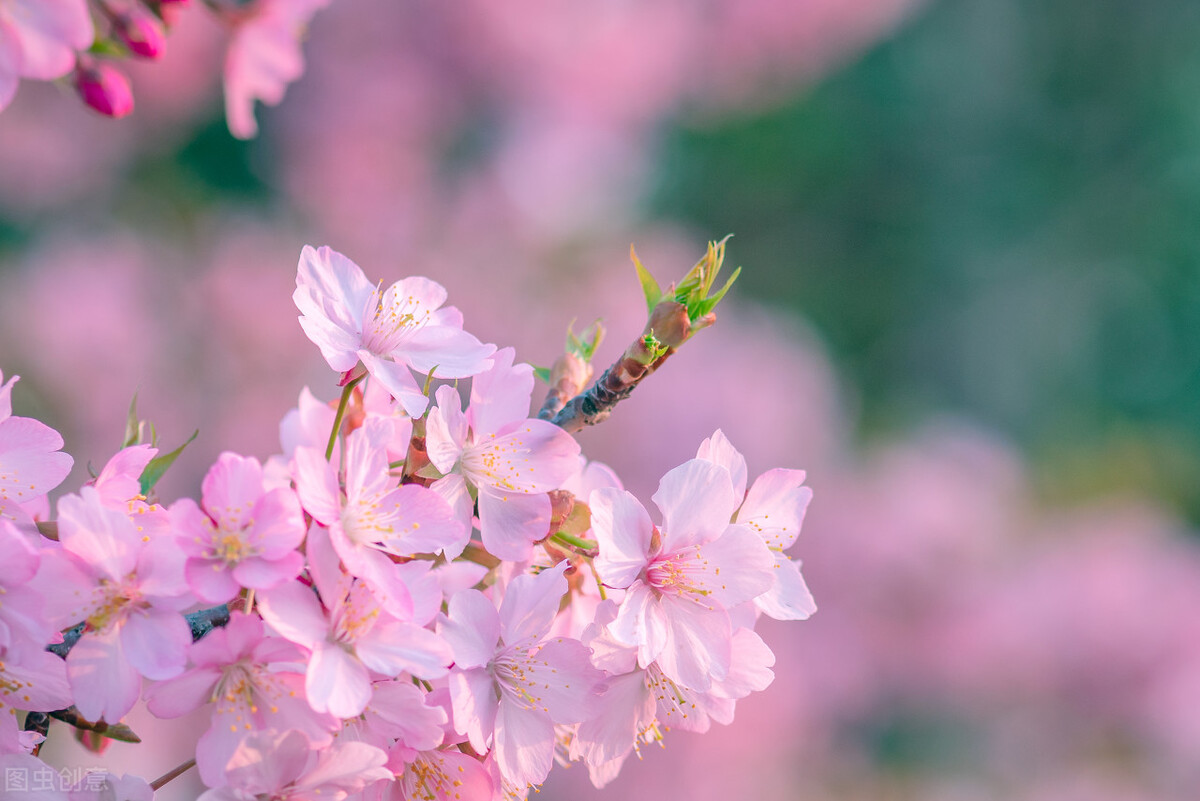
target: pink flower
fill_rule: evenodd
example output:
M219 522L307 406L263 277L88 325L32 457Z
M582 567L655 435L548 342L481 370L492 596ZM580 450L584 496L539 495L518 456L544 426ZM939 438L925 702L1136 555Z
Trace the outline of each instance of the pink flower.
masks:
M398 744L389 753L388 767L395 773L395 781L371 790L378 794L369 796L370 801L485 801L493 798L493 783L485 765L477 759L454 749L416 751Z
M300 582L290 582L260 594L259 610L264 620L286 638L313 652L307 666L305 690L312 709L347 719L361 714L372 696L371 672L390 678L407 672L426 680L444 676L451 659L449 647L435 633L392 616L366 584L342 573L325 533L315 528L307 541L310 567L320 598Z
M16 91L18 79L22 77L40 80L52 80L68 74L75 65L75 52L86 48L92 43L94 32L86 0L0 0L0 111L10 103Z
M88 628L66 657L67 673L79 712L87 719L117 721L130 710L140 694L141 678L164 679L178 675L184 667L192 633L179 611L194 603L183 581L183 560L170 536L149 536L128 515L104 506L96 489L84 486L79 496L65 496L58 504L61 550L44 552L34 584L45 598L46 612L56 627L66 627L85 620Z
M11 403L11 390L18 378L14 376L5 383L0 372L0 518L28 525L34 521L22 506L38 499L60 484L70 471L73 461L70 456L57 450L63 446L62 438L57 432L40 422L30 418L12 416ZM4 7L0 3L0 14Z
M257 135L258 127L254 117L254 101L259 100L268 105L277 105L282 99L288 84L298 79L304 72L304 61L299 42L313 14L328 5L331 0L261 0L249 16L237 21L226 57L224 72L226 117L230 132L237 138L250 139Z
M526 364L513 365L513 349L505 348L495 354L493 367L473 379L468 409L464 415L458 393L448 385L437 390L437 406L428 413L426 443L431 463L445 475L432 487L453 503L461 519L470 522L473 489L477 495L481 536L486 550L504 560L523 561L530 559L533 543L550 535L551 503L547 492L558 489L579 470L579 445L569 434L547 421L528 418L533 384L532 368Z
M147 693L148 709L160 718L176 718L208 703L215 703L210 726L197 743L196 758L201 777L209 787L225 784L225 767L243 739L250 734L271 730L285 731L289 729L300 730L314 748L328 746L339 723L332 715L316 712L308 706L303 693L304 676L294 668L305 660L298 646L279 637L264 637L263 621L258 617L235 612L225 627L215 629L193 645L189 653L195 667L176 677L156 684Z
M228 785L207 791L199 797L199 801L255 801L266 798L275 801L338 801L374 782L393 778L393 774L385 768L388 756L382 750L361 742L336 740L329 748L313 749L307 738L299 731L292 730L285 732L267 732L251 735L241 743L227 765Z
M488 598L476 590L462 591L452 597L441 631L454 650L454 665L449 682L456 731L467 736L473 748L480 753L491 747L503 779L521 788L544 781L552 766L555 743L555 724L578 723L592 716L598 687L604 676L589 663L588 650L579 641L562 638L545 639L568 586L564 574L566 562L535 575L519 576L511 582L498 611Z
M395 585L394 565L386 554L404 556L441 550L463 539L463 525L454 519L447 503L434 491L417 485L401 485L389 474L386 448L394 429L387 419L368 418L364 425L349 434L345 454L345 488L342 492L334 466L325 460L323 449L296 448L294 460L295 483L303 508L316 520L329 528L329 537L338 556L352 574L364 579L387 598L393 614L406 615L412 610L406 590Z
M171 514L179 546L188 555L185 572L189 587L205 603L220 603L230 600L244 587L260 590L267 589L297 576L303 567L303 556L296 550L306 534L302 512L295 493L287 487L264 491L262 467L257 459L227 452L222 454L206 475L202 490L203 511L192 499L182 499L172 507Z
M747 525L767 544L775 558L775 581L771 589L754 599L755 606L763 613L777 620L804 620L816 611L816 604L800 572L800 563L789 558L783 551L795 543L812 497L811 489L803 485L807 474L802 470L777 468L760 475L746 493L747 472L745 459L718 429L712 436L701 444L696 457L727 467L734 481L736 496L744 499L734 518L734 522Z
M600 546L595 566L605 585L629 589L610 628L617 641L638 648L638 665L644 668L657 661L668 679L698 691L707 691L714 680L725 679L730 665L733 630L727 609L761 595L772 587L774 558L763 542L748 527L728 523L738 505L727 469L696 458L666 473L653 499L663 515L663 525L656 529L644 508L631 494L614 489L598 489L589 498L593 534Z
M489 368L494 346L484 345L462 329L461 315L452 307L442 308L448 294L440 284L422 277L408 277L383 290L370 284L359 266L341 254L326 247L315 249L306 245L300 257L294 301L301 313L300 323L308 337L318 346L332 369L346 374L360 363L415 417L423 414L428 402L409 370L427 374L435 370L438 378L466 378Z

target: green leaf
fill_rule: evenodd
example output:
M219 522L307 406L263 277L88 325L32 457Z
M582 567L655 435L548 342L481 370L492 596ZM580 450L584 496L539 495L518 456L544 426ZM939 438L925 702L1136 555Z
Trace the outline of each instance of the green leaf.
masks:
M130 405L128 411L122 448L129 447L138 443L141 432L141 427L137 413L137 400L139 395L135 392Z
M742 268L739 265L734 271L730 278L718 292L707 299L703 299L696 304L696 314L691 318L694 319L703 316L711 311L720 301L739 276Z
M631 244L630 255L636 269L647 304L648 315L662 297L662 292L657 282L640 261L632 245Z
M148 463L140 478L141 495L147 495L166 471L183 451L186 446L196 439L199 433L197 429L184 443L171 452L157 456Z
M545 384L549 384L551 371L549 367L544 367L534 366L534 373L535 377Z

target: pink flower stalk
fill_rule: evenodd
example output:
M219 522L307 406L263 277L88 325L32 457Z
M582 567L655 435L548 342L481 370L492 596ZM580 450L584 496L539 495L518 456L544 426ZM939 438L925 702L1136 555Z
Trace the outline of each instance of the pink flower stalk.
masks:
M444 475L432 487L452 502L460 518L470 523L473 494L478 496L480 530L485 549L504 560L525 561L531 557L534 543L548 537L552 510L548 492L558 489L579 469L580 447L573 437L550 422L528 417L534 378L529 364L513 365L513 349L506 348L496 352L492 368L473 379L469 407L464 415L458 393L449 385L437 389L437 406L429 412L426 430L426 445L431 463Z
M115 118L121 118L132 112L134 105L132 90L128 78L114 66L107 62L89 58L88 60L81 59L76 69L74 80L76 89L84 103L101 114Z
M803 485L807 474L802 470L777 468L760 475L746 493L747 473L745 458L733 446L721 431L717 431L698 448L697 457L727 467L734 481L735 496L744 497L733 522L750 526L768 546L775 558L775 581L771 589L754 599L754 604L763 613L777 620L804 620L816 611L816 604L800 572L800 563L787 556L783 551L794 544L799 534L812 493L811 489Z
M257 459L224 452L210 469L203 482L202 493L203 510L190 498L181 499L170 510L179 546L187 555L185 574L189 587L205 603L223 603L235 597L242 587L258 590L268 589L297 576L303 567L303 557L297 550L305 534L303 515L295 493L287 487L264 491L262 467Z
M442 308L448 294L440 284L422 277L404 278L384 290L369 283L360 267L341 254L327 247L316 249L306 245L300 257L294 301L301 313L300 322L309 339L316 343L332 369L348 375L359 363L402 404L408 413L416 418L424 413L428 402L410 370L450 379L471 377L490 367L494 346L483 344L462 329L461 315L452 307Z
M86 0L0 0L0 111L8 106L15 94L20 77L38 80L53 80L70 73L75 65L75 53L90 46L94 37L94 31Z
M254 115L255 100L275 106L282 100L288 84L298 79L304 72L304 60L299 43L313 15L328 4L331 0L259 0L248 17L236 12L233 18L236 26L229 46L224 67L225 101L227 124L232 135L241 139L250 139L257 135L258 127Z
M555 745L555 724L575 724L592 717L603 674L590 664L588 650L578 640L545 637L558 611L559 602L567 589L566 562L537 574L521 576L511 581L499 609L478 590L465 590L450 598L448 616L440 630L454 650L454 664L449 683L455 729L466 736L479 754L491 747L502 778L520 788L542 783L552 767Z
M325 460L323 449L296 448L293 464L296 488L304 509L317 521L327 527L334 550L352 574L363 579L387 597L392 613L404 617L412 611L407 591L396 587L394 566L387 554L402 556L446 550L463 539L463 525L454 519L450 507L435 491L416 485L402 485L389 473L386 448L393 431L390 421L372 417L348 436L345 454L345 486L342 492L334 466Z
M85 620L87 628L66 659L66 670L78 710L88 720L117 721L132 708L140 694L141 678L164 679L180 674L185 665L192 634L180 611L194 602L183 580L183 558L170 537L148 535L130 516L105 506L95 488L84 486L79 496L66 496L58 502L60 549L45 551L34 584L44 597L46 611L53 625L61 629Z
M236 612L225 627L215 629L191 646L190 657L195 666L177 677L153 685L146 695L149 711L160 718L176 718L209 703L214 704L211 724L197 744L196 759L201 778L210 788L226 784L225 769L239 744L249 735L269 731L300 730L314 749L330 745L339 722L331 715L314 711L304 698L304 675L295 669L304 661L304 655L296 645L279 637L265 637L261 618Z
M284 732L265 732L249 736L241 743L227 765L228 785L208 790L197 801L339 801L377 781L391 779L394 775L386 768L387 754L376 747L360 742L336 740L330 747L314 749L302 732L291 730Z
M33 520L23 506L35 501L60 484L70 471L73 464L72 457L59 451L63 444L62 435L40 422L30 418L12 416L11 397L12 387L18 379L15 375L6 382L0 372L0 521L5 519L27 526L32 525Z
M693 459L665 474L653 499L663 516L663 526L655 528L643 506L631 494L613 489L598 489L590 497L592 532L600 547L595 567L605 585L628 590L610 630L618 641L638 648L638 665L644 668L657 661L668 679L695 690L707 692L713 681L726 678L730 666L733 631L728 610L771 589L775 559L763 541L747 526L728 523L738 505L728 470L708 461Z
M264 620L283 636L311 651L306 673L305 692L312 709L346 719L361 714L372 697L372 673L391 679L407 672L422 679L444 677L452 658L448 645L435 633L392 616L368 585L341 572L331 546L319 530L314 530L308 541L310 568L321 600L306 585L293 581L262 593L259 598L259 610Z

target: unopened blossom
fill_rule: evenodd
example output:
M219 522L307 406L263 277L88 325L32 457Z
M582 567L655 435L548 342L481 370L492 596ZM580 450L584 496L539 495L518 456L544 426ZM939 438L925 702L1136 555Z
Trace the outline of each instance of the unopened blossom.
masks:
M630 493L608 488L592 492L589 502L593 535L600 545L595 567L604 585L628 590L610 630L619 642L638 648L638 665L644 668L657 661L668 678L692 689L706 692L714 680L724 679L730 667L733 630L728 610L760 595L772 587L774 558L764 542L747 526L728 523L738 505L730 475L725 468L704 460L694 459L666 473L653 499L663 515L663 525L655 527L644 507Z
M696 457L727 467L734 481L735 495L744 498L734 517L734 522L749 526L767 545L775 558L775 582L768 591L754 599L754 604L763 613L777 620L800 620L808 618L816 609L816 604L800 572L800 563L783 552L796 542L813 491L803 484L807 474L802 470L777 468L760 475L746 493L747 471L744 458L721 431L717 431L702 443Z
M591 666L587 650L578 640L546 637L567 587L564 563L535 575L520 576L510 583L498 610L482 592L468 589L453 596L441 632L453 647L455 663L449 681L455 727L479 754L491 748L502 777L517 787L540 784L552 768L555 746L555 724L574 724L592 717L602 673Z
M292 730L284 732L266 732L250 735L240 744L227 765L228 784L205 792L197 801L339 801L379 780L390 780L394 775L384 767L388 757L384 751L362 742L336 740L329 747L314 749L302 732Z
M267 589L297 576L303 567L303 557L297 550L305 535L304 519L296 494L289 488L264 489L263 469L257 459L227 452L222 454L208 472L202 485L202 508L189 498L179 500L170 510L179 546L187 555L185 573L190 589L205 603L221 603L232 599L243 587L258 590Z
M448 294L440 284L423 277L407 277L384 289L369 283L361 268L345 256L327 247L316 249L306 245L300 257L294 300L301 314L299 320L306 334L319 348L332 369L346 374L360 364L401 403L410 416L421 416L429 402L411 371L451 379L471 377L490 367L494 346L481 344L474 336L462 330L461 314L454 307L443 307Z
M312 709L346 719L361 714L372 696L372 673L389 679L405 672L427 680L445 675L451 660L450 648L439 635L392 615L369 585L342 572L325 532L315 529L308 539L309 565L321 600L307 587L294 580L259 594L259 610L264 620L283 636L311 651L306 670L305 692Z
M33 522L28 512L22 507L40 498L60 484L70 471L73 461L70 456L59 451L63 444L62 437L57 431L34 419L12 415L11 396L13 386L18 379L15 375L6 382L0 372L0 519L5 519L29 526ZM0 9L5 8L0 0Z
M177 677L155 684L146 694L149 712L161 718L179 717L207 704L212 704L212 722L197 744L196 759L201 778L209 787L225 784L225 767L243 739L253 733L294 729L302 732L314 748L330 744L339 721L331 715L314 711L305 700L302 667L305 655L298 646L282 638L265 636L262 619L236 611L224 627L216 628L192 645L189 654L193 667Z
M431 463L444 475L432 487L452 502L461 519L471 520L472 495L477 495L479 522L483 545L491 553L505 560L524 561L532 556L532 544L550 535L552 505L547 492L558 489L578 470L580 447L573 437L551 422L528 417L534 378L530 365L513 363L513 349L505 348L495 354L493 367L473 380L468 408L464 414L458 393L448 385L437 389L437 406L429 412L426 431L426 445Z
M141 678L164 679L178 675L184 668L192 633L180 612L195 602L183 580L183 557L170 537L147 534L131 516L104 505L96 488L84 486L78 496L64 496L58 503L60 549L44 552L34 585L44 597L47 614L56 627L63 628L85 621L88 627L65 659L67 672L78 710L86 719L116 721L130 710L140 694Z
M94 39L94 29L86 0L0 0L0 111L10 103L16 91L19 79L53 80L68 74L75 66L76 52L88 48Z

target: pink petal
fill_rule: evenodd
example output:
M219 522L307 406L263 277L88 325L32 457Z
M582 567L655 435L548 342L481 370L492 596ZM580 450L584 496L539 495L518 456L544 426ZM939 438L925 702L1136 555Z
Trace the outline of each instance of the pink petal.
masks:
M437 405L430 410L426 423L426 444L428 456L435 467L443 473L450 473L461 454L466 440L468 425L467 419L461 408L461 400L455 389L447 384L437 388L435 395Z
M800 531L813 491L802 485L806 477L804 471L779 468L769 471L756 479L737 515L737 522L749 525L774 549L786 549L794 543Z
M702 442L697 451L696 457L720 465L729 471L733 485L735 497L740 498L745 495L747 480L747 468L745 458L732 444L719 428L713 435Z
M94 488L85 486L81 490L79 496L64 496L58 503L61 542L63 547L113 580L122 581L133 572L143 543L137 533L134 523L123 513L103 506L99 494Z
M467 670L451 670L448 683L452 704L453 718L456 732L467 736L473 748L479 753L486 752L491 743L499 703L496 685L489 672L481 668L474 668Z
M592 534L599 546L599 554L594 563L602 581L612 588L625 588L634 582L647 564L653 533L653 525L647 512L640 502L630 493L614 489L601 489L592 493L588 499Z
M477 590L464 590L453 595L450 599L448 607L448 619L442 623L439 632L452 649L456 666L460 668L474 668L484 666L493 658L500 635L501 626L499 614L489 599Z
M548 642L539 649L534 660L534 666L527 677L530 683L535 686L540 705L553 722L561 724L578 723L591 717L598 707L599 696L595 689L604 680L604 674L592 666L588 649L575 639L557 638Z
M499 703L499 710L495 724L495 757L502 776L516 787L524 787L529 784L539 784L545 780L553 764L554 736L553 724L547 716L539 711L528 711L507 698L502 698Z
M211 604L223 603L232 599L240 591L241 587L228 568L228 564L222 560L189 558L185 564L184 575L188 587L201 601Z
M405 341L401 349L395 354L397 359L405 362L418 372L425 374L432 372L438 377L452 379L473 376L487 369L491 363L490 356L495 352L495 346L481 343L476 337L460 329L443 325L426 325Z
M0 561L0 591L11 589L28 582L36 575L40 561L39 554L26 536L19 531L9 521L0 519L0 553L3 557Z
M569 564L565 561L536 575L520 575L509 583L499 610L502 636L506 644L513 645L528 640L539 641L545 636L558 612L561 599L567 591L567 583L563 573Z
M567 432L547 421L534 419L523 419L504 425L493 435L481 441L476 437L476 442L467 448L462 456L463 474L478 487L490 486L497 489L529 493L548 492L559 488L577 471L580 446Z
M724 679L728 672L731 658L731 644L732 634L728 614L722 609L711 610L690 600L664 596L660 600L666 617L670 622L667 642L657 660L665 676L684 686L699 691L707 691L714 680Z
M129 663L122 649L119 626L111 626L106 631L85 633L71 650L66 659L67 674L75 704L81 715L88 720L118 721L133 708L140 694L141 676Z
M333 469L325 458L323 452L313 448L296 448L292 464L292 471L298 497L303 508L316 520L326 525L330 525L339 520L341 513L341 491Z
M175 612L151 609L140 613L130 613L121 629L121 643L130 664L146 678L158 680L171 678L180 674L186 664L188 648L192 641L190 628L182 616Z
M243 529L254 516L255 505L263 493L261 464L254 457L244 457L231 452L223 452L207 472L202 485L202 494L204 507L217 523L218 527L233 531Z
M330 627L317 598L311 589L294 580L269 590L264 591L258 595L257 608L263 620L286 639L311 649L324 640Z
M775 557L762 541L748 527L730 524L719 538L699 547L699 559L704 571L695 575L695 582L707 591L709 597L727 609L757 597L771 588L775 582Z
M689 545L704 543L715 539L723 533L738 505L734 495L730 474L725 468L704 460L693 459L671 470L662 478L658 490L652 498L664 517L663 551L672 552Z
M84 49L91 45L94 34L90 15L85 0L10 0L9 16L21 22L15 27L21 42L22 61L21 74L26 77L44 80L53 80L67 74L75 65L75 51Z
M73 701L64 660L54 654L44 651L36 651L23 656L18 662L13 662L11 651L0 669L0 697L8 706L29 711L52 711L67 708Z
M359 715L366 706L371 696L371 684L365 667L339 645L322 641L314 645L312 656L307 669L305 687L308 700L314 710L320 712L328 712L338 718L347 718Z
M301 796L304 789L311 789L313 795L319 797L326 795L336 798L342 792L355 792L376 781L394 779L394 774L383 766L387 763L387 753L376 747L360 741L336 741L332 748L318 750L317 763L294 783Z
M476 376L472 381L469 408L469 419L477 438L496 432L503 426L516 421L524 420L530 416L530 406L534 383L533 368L527 364L513 365L515 351L511 348L504 348L495 352L491 369Z
M367 635L356 642L355 651L362 663L370 669L387 676L396 676L403 672L425 679L435 679L445 676L453 659L451 648L443 638L424 628L403 622L379 624Z
M406 365L386 360L365 350L358 350L358 357L374 379L378 381L400 404L407 414L415 418L423 415L428 405L428 399Z
M481 487L478 499L480 528L483 544L488 552L504 560L519 562L527 561L532 554L533 543L548 536L551 519L551 503L547 494L530 495Z
M258 557L244 559L236 565L232 572L232 576L238 585L255 590L267 590L298 576L304 566L304 557L297 551L292 551L273 561Z
M318 346L332 369L342 373L350 369L359 361L356 352L362 344L362 309L374 289L359 266L343 255L327 247L316 249L306 245L302 250L298 265L297 288L293 294L293 300L301 313L300 322L309 338ZM230 59L243 39L236 36L231 46ZM231 68L227 64L227 76Z
M147 707L152 714L160 718L175 718L191 712L210 701L211 695L222 675L222 671L214 667L203 667L190 670L174 678L154 684L146 693Z
M755 599L755 606L768 616L778 620L805 620L817 610L815 601L801 574L799 563L781 555L777 555L774 573L775 583L769 590Z
M598 709L598 714L591 719L580 724L577 734L584 756L588 763L598 765L620 758L631 750L638 733L652 722L655 714L654 698L646 684L645 674L640 670L624 675L610 678Z

